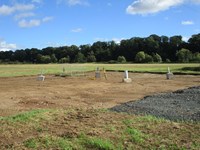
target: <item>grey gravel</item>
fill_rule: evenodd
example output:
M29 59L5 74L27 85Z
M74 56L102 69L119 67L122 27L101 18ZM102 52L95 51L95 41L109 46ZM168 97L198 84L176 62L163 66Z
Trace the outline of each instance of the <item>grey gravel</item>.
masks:
M200 121L200 86L195 86L197 87L192 87L190 88L169 93L163 93L150 96L147 96L140 100L135 101L131 101L114 107L110 109L110 110L118 112L125 112L131 114L148 115L152 115L154 116L163 118L174 121Z

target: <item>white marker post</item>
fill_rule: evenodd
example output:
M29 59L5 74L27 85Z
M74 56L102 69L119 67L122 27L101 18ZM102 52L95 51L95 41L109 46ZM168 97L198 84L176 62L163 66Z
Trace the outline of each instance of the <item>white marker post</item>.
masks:
M128 74L128 70L125 70L124 75L124 77L123 82L130 83L133 81L131 80L133 79L129 78Z
M169 67L168 66L168 71L166 75L166 79L168 80L173 78L173 73L171 72Z
M124 78L127 79L128 79L128 70L125 70L125 72L124 76L125 74Z

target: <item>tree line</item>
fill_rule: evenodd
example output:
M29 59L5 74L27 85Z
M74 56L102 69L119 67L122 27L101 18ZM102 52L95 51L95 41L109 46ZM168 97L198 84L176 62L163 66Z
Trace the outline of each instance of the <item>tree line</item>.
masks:
M41 49L34 48L28 49L23 49L12 51L0 51L0 63L62 63L75 63L96 62L119 63L133 62L140 63L150 63L155 62L159 63L164 62L200 62L200 33L192 35L187 42L182 40L182 36L176 35L171 37L165 36L160 36L153 34L147 37L143 38L139 37L135 37L128 39L123 40L118 44L113 41L106 42L98 41L91 45L89 44L77 46L76 45L56 47L48 47Z

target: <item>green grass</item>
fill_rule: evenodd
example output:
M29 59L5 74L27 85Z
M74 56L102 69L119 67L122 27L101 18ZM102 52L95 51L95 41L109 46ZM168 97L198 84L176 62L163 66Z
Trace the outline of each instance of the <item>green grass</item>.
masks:
M130 127L126 129L126 131L130 136L131 138L129 139L133 142L138 143L142 143L144 140L142 136L144 135L138 130L133 128L131 128Z
M127 70L135 72L139 72L160 73L166 73L167 71L167 67L170 67L171 71L174 73L197 74L200 74L200 72L195 70L189 69L187 69L188 68L194 68L199 67L199 64L41 64L10 64L6 65L2 64L0 66L0 77L24 76L33 75L37 75L41 73L48 74L58 74L63 73L63 67L65 68L65 72L78 71L93 71L98 67L100 67L100 69L104 68L107 70L113 70L122 71ZM181 68L187 68L183 69Z
M179 150L190 149L198 150L200 147L200 138L199 134L200 130L200 123L174 122L169 121L150 116L138 116L99 110L61 109L49 109L47 110L32 110L13 116L1 117L0 122L0 149L52 149L69 150L73 149L86 150L90 149L99 150L108 150L139 149L175 149ZM79 114L87 117L85 118L78 119ZM111 124L114 130L110 130Z
M68 150L72 150L72 143L66 139L59 137L54 137L49 135L45 135L47 136L36 138L31 138L23 142L23 144L26 148L33 149L51 149Z
M22 113L12 116L5 117L1 117L0 120L6 120L12 122L26 122L30 120L30 119L34 119L34 117L38 116L43 113L47 111L47 110L42 109L40 110L34 110Z
M93 138L84 138L84 144L85 144L87 148L92 148L100 150L114 150L115 148L115 147L110 140L106 139L104 139L96 137L91 137Z

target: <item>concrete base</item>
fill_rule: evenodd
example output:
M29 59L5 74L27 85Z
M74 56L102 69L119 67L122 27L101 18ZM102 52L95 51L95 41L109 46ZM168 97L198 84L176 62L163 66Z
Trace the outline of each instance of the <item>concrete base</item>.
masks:
M39 76L38 76L37 80L40 81L44 81L45 77L46 76L41 75Z
M124 77L123 82L127 83L131 83L132 81L132 79L130 78L125 78Z
M101 78L100 73L101 72L95 72L95 78Z
M167 73L166 76L167 81L168 80L173 79L174 76L173 73Z

